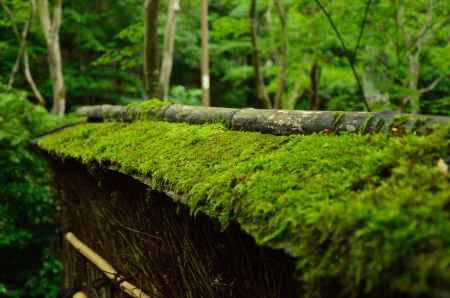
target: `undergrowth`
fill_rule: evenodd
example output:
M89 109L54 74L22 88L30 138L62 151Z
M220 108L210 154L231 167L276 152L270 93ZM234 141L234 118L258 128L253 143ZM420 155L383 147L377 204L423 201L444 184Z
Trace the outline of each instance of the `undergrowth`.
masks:
M315 297L327 285L340 284L343 292L335 294L347 297L380 289L416 296L436 294L450 284L450 190L448 177L441 173L436 165L438 158L448 159L450 155L450 126L438 128L428 136L406 135L398 138L383 134L361 135L356 134L295 136L276 136L251 132L230 131L220 125L192 125L153 121L137 121L132 123L96 123L79 125L42 138L38 143L42 148L59 157L75 158L86 164L96 163L115 166L125 173L150 177L153 188L174 191L185 196L185 202L194 214L202 212L219 219L225 229L229 221L237 221L245 231L254 237L258 244L284 250L297 259L297 273L305 285L305 296Z
M48 114L44 108L33 104L27 100L25 92L8 89L0 84L0 265L0 297L39 297L52 298L57 296L61 282L61 265L57 260L52 250L52 246L55 236L56 226L54 217L56 209L48 185L47 164L29 149L29 143L33 137L65 124L66 120Z

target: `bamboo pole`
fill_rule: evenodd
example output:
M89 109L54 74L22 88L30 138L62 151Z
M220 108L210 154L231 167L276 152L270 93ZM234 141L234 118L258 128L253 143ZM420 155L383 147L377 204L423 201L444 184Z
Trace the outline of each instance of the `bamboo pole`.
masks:
M85 293L80 291L80 292L75 293L73 296L73 298L88 298L88 297Z
M116 280L121 279L120 274L118 277L118 271L104 259L96 253L90 248L76 237L73 233L69 232L65 234L65 239L80 253L84 256L99 269L106 275L106 277L112 280ZM134 285L124 279L123 281L119 281L119 285L122 290L129 295L136 298L151 298L141 290ZM81 296L78 297L81 298Z

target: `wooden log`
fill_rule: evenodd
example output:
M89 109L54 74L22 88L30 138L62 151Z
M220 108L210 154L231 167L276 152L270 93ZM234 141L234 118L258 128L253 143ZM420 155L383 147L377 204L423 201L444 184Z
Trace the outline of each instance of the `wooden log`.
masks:
M194 124L220 122L235 130L254 131L279 135L300 134L309 134L323 132L358 132L363 133L377 131L421 131L433 124L450 124L450 117L440 116L409 114L402 114L391 112L382 113L372 112L311 111L255 109L250 108L242 109L190 106L174 104L158 108L145 110L137 108L131 108L110 105L86 106L78 109L77 115L87 117L89 121L103 121L107 120L124 121L131 121L151 117L173 122L184 122Z
M239 111L238 109L217 107L191 106L174 104L167 107L163 115L163 119L168 121L177 122L185 122L193 124L198 124L218 122L223 122L230 128L232 120L234 114Z
M76 113L78 116L87 117L89 122L90 121L94 122L98 121L102 121L110 118L116 120L122 120L122 115L126 110L126 108L122 106L118 106L114 105L104 104L105 105L87 106L83 106L77 109Z
M122 279L124 278L119 275L118 271L104 259L96 253L89 247L81 241L73 234L73 233L69 232L65 234L65 238L78 252L84 256L93 264L100 270L104 273L106 277L114 281L117 281L119 286L124 292L133 297L138 298L151 298L141 290L134 285L127 281Z
M256 131L278 135L301 134L311 134L325 131L346 132L365 132L387 130L390 124L392 124L396 118L399 119L399 125L403 126L407 125L411 126L414 120L411 116L403 116L404 119L400 121L401 116L394 113L343 112L325 111L307 111L285 110L271 110L243 109L234 115L232 123L232 129L248 131Z

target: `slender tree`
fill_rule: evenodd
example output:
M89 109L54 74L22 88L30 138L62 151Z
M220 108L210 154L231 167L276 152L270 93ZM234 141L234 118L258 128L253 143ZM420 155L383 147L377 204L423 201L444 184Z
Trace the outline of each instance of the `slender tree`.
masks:
M435 1L431 0L426 4L426 17L420 28L414 36L409 32L405 28L404 6L397 0L395 0L396 12L396 22L395 22L399 36L404 47L407 58L408 71L407 78L404 83L406 88L408 88L410 92L403 100L399 110L403 111L404 107L409 103L413 113L418 113L420 110L420 96L424 93L431 91L444 79L444 76L439 76L426 87L422 88L419 88L419 81L421 65L420 58L422 57L424 46L434 34L445 26L450 22L450 17L448 16L436 21L434 15L434 9ZM398 41L397 48L397 55L399 61L400 51L400 41Z
M146 91L148 97L153 98L161 98L160 77L160 58L157 34L157 24L159 13L160 0L145 0L144 5L144 22L145 26L144 43L144 83Z
M277 88L274 101L274 107L281 110L283 97L286 87L287 74L288 62L288 16L284 7L283 0L275 0L276 7L281 27L280 34L281 43L277 51L278 76L277 83Z
M205 106L210 106L210 87L209 64L208 41L208 0L201 0L201 47L202 49L201 68L202 96L202 104Z
M257 0L251 0L249 12L250 26L251 44L252 56L252 60L256 90L258 100L262 103L265 108L272 108L272 104L265 86L261 70L260 57L260 52L258 44L257 33L257 28L258 26L256 10L257 4Z
M180 9L179 0L170 0L168 8L168 16L165 29L162 64L161 65L160 80L161 88L163 92L163 98L167 100L169 91L170 81L173 63L174 41L175 41L176 23L177 13Z
M16 36L17 40L19 44L19 48L14 65L11 71L10 77L8 83L8 88L12 88L15 82L15 78L19 70L21 61L23 56L26 49L26 42L29 30L33 15L33 11L31 8L26 22L21 33L20 34L16 24L15 19L12 13L2 0L0 2L6 13L10 15L10 19L13 25L13 30Z
M62 0L57 0L54 2L52 16L50 16L49 0L37 0L37 10L40 18L42 30L44 35L47 47L47 52L50 75L51 83L52 81L53 97L52 113L61 116L65 115L66 102L66 98L63 71L63 65L60 46L59 35L59 31L62 20Z
M19 50L16 59L15 63L11 72L8 84L8 88L12 88L15 82L15 78L19 70L21 60L23 63L23 69L26 79L32 90L33 95L35 96L37 100L40 105L45 106L46 102L36 85L31 72L27 48L27 38L33 17L35 13L36 9L36 5L35 0L30 1L30 9L27 21L26 22L20 35L14 15L8 7L3 0L0 0L0 4L9 18L11 23L12 28L15 35L19 44Z
M274 2L280 23L280 45L277 47L275 55L278 68L277 79L277 89L273 101L270 96L265 85L261 69L260 54L258 43L257 32L258 25L256 9L257 7L257 0L252 0L250 6L249 13L252 56L252 60L257 96L259 100L264 106L266 108L273 108L280 109L283 105L283 98L286 87L288 60L288 18L282 0L275 0ZM271 16L269 11L266 16L271 24ZM290 97L287 102L292 101Z
M321 68L320 63L316 60L312 63L309 75L310 82L311 104L313 110L318 110L321 108L321 104L318 92L319 92L319 88L321 75Z

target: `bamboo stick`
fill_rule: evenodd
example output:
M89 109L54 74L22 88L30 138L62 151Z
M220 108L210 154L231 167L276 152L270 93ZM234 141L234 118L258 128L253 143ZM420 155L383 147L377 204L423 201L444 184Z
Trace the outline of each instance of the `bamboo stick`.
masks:
M121 279L121 276L118 276L118 271L104 259L96 253L90 248L76 237L73 233L69 232L65 234L65 239L80 253L84 256L99 269L105 274L108 279L114 280ZM134 285L129 282L125 280L118 283L122 290L129 295L136 298L151 298L141 290Z
M73 298L88 298L88 297L85 293L80 291L80 292L75 293L73 296Z

